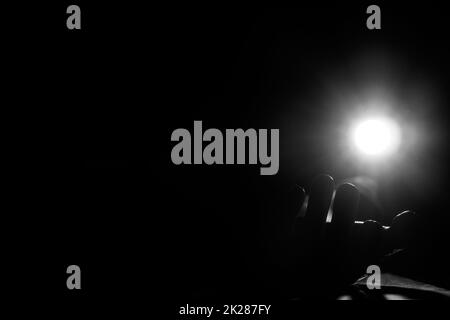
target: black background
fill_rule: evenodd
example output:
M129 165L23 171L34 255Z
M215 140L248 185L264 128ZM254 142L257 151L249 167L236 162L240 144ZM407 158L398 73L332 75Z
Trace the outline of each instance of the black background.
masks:
M366 27L366 8L370 3L353 4L316 2L295 7L232 3L171 3L166 5L76 1L82 11L82 30L67 30L65 10L70 3L24 5L15 9L6 37L11 45L6 63L11 68L6 86L11 113L5 120L14 127L7 136L14 150L11 154L14 179L9 190L20 192L9 215L13 239L11 267L25 275L36 266L40 274L31 290L57 297L63 296L87 301L140 300L156 294L164 299L181 303L198 299L218 302L231 298L283 298L283 224L288 217L281 217L278 208L283 192L296 183L308 187L313 177L321 173L331 173L337 181L358 173L356 168L337 163L339 144L333 140L339 112L326 99L326 81L333 83L333 74L350 75L348 82L356 86L372 77L368 72L363 80L352 76L352 67L361 52L386 52L394 57L395 88L405 88L415 81L430 88L432 100L429 106L407 110L409 116L423 120L433 141L404 161L414 161L418 175L398 174L386 180L387 223L395 213L411 208L421 212L429 225L429 240L436 242L436 255L445 255L446 227L449 222L445 201L447 197L449 57L447 16L442 4L426 5L378 3L382 12L382 30L369 31ZM178 128L193 129L193 120L202 120L204 128L280 128L280 172L274 176L259 176L259 166L174 166L170 159L172 131ZM83 289L79 292L67 291L65 268L71 264L79 264L82 270ZM29 281L15 279L20 294L30 291Z

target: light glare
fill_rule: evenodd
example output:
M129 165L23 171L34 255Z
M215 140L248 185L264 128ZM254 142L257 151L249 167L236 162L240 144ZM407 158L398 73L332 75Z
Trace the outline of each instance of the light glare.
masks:
M353 141L357 149L362 153L369 156L379 156L393 153L400 146L400 130L397 124L392 120L384 118L377 118L373 119L368 119L361 122L355 126L352 136Z

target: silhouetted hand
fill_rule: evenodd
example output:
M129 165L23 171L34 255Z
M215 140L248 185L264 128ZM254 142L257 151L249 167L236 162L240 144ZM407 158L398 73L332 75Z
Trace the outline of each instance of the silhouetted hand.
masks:
M302 188L298 187L291 193L288 202L289 211L296 212L292 239L293 261L293 291L301 296L328 296L332 297L336 295L365 274L368 265L380 264L384 256L396 249L406 248L413 243L417 223L416 214L410 211L405 211L394 218L390 227L383 226L377 221L369 220L356 224L355 220L357 215L360 196L359 192L354 185L347 183L342 184L336 187L333 178L327 175L322 175L314 179L308 195Z

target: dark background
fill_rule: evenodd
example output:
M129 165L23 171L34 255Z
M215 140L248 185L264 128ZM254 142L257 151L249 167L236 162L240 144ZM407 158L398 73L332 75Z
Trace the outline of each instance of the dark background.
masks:
M386 214L376 217L386 224L401 210L413 209L423 214L428 239L436 244L436 255L445 255L449 220L445 201L448 196L448 127L449 57L447 16L443 4L377 3L381 8L382 30L366 29L367 3L353 4L316 2L295 7L232 3L195 3L156 5L76 1L82 11L82 31L70 31L65 28L67 3L15 7L7 38L11 41L7 63L12 69L6 90L11 96L10 139L19 139L11 153L17 177L9 189L22 191L15 204L11 219L15 237L11 267L24 269L37 263L41 275L35 288L56 297L76 295L89 301L101 299L143 298L154 293L178 301L207 300L218 301L229 298L284 298L284 224L290 219L279 212L283 193L297 183L308 188L314 176L329 172L337 182L366 172L341 146L340 130L354 110L338 99L361 94L374 83L386 88L401 103L393 108L402 121L420 127L428 139L388 169L379 178L380 195ZM203 128L280 128L280 170L276 176L259 176L259 166L174 166L170 160L172 130L183 127L193 132L193 120L203 120ZM65 286L65 268L72 263L82 266L83 291L70 293Z

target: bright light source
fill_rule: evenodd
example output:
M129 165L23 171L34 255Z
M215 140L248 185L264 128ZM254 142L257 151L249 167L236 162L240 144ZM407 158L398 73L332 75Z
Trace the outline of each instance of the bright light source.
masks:
M401 135L399 126L392 120L385 118L375 118L362 121L355 126L352 132L352 138L353 142L359 151L364 154L370 156L379 156L391 154L396 151L400 144Z

